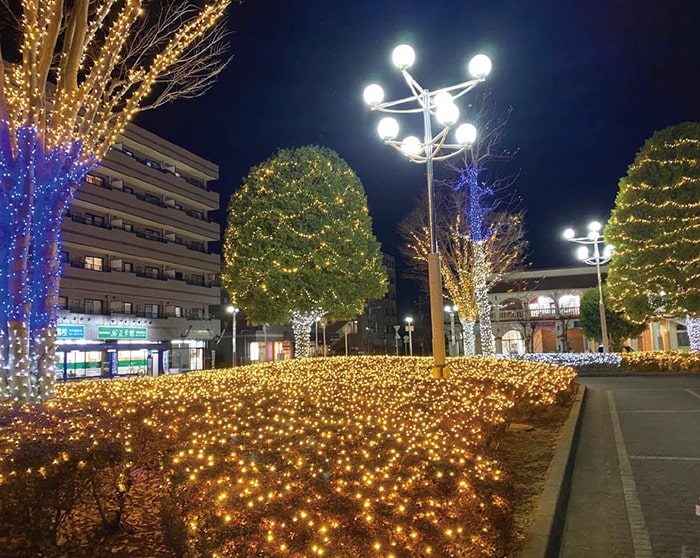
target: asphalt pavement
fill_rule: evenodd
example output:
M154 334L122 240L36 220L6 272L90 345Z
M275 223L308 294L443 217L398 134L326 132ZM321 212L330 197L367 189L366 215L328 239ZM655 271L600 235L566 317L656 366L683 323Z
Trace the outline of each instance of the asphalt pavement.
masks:
M674 376L646 376L581 378L587 390L559 554L563 558L653 557L700 558L700 375Z

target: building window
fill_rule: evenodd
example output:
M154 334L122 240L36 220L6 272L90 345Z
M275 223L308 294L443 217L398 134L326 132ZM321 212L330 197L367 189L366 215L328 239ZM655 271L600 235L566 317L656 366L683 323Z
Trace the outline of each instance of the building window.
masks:
M103 301L99 299L85 299L84 304L84 310L86 314L102 314Z
M85 269L88 269L98 271L103 271L103 258L99 257L87 256L85 258Z
M158 318L159 316L159 305L157 304L146 304L144 307L144 316L148 318Z
M68 305L68 301L67 297L63 296L59 296L57 301L57 305L58 309L66 309Z
M155 267L147 266L145 266L144 270L144 274L146 277L155 278L155 279L159 278L159 269Z
M133 303L129 302L124 302L124 300L121 304L121 313L126 314L132 314L133 312Z
M133 232L133 225L124 223L123 226L123 230L127 232Z
M690 345L689 337L686 326L678 325L676 331L676 335L677 343L678 347L689 347Z
M124 185L122 189L123 189L124 192L130 194L134 194L134 190L132 187Z
M85 182L98 186L104 186L104 178L100 177L90 174L88 174L85 179Z
M85 216L85 223L97 226L102 226L104 223L104 218L101 216L96 215L88 213L86 213Z
M69 252L67 251L62 251L61 257L61 261L65 263L67 263L70 261Z
M133 272L133 263L129 262L123 262L122 265L122 271L130 273Z
M183 315L183 308L180 306L175 306L173 310L173 313L174 317L182 317Z

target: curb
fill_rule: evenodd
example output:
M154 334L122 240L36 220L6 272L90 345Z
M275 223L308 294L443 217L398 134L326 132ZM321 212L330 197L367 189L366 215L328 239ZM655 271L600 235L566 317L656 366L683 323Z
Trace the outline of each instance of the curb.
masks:
M583 384L579 384L574 403L569 416L564 426L559 444L553 459L551 467L543 490L539 497L533 522L527 533L525 544L518 558L550 558L558 555L564 523L566 507L568 502L572 472L575 459L575 452L579 435L586 389Z

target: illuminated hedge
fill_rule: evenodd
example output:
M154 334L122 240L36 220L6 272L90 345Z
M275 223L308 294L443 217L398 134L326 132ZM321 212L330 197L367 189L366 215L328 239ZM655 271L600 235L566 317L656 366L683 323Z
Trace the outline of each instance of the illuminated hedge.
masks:
M168 519L153 536L155 546L165 540L207 556L407 556L499 556L511 518L502 465L489 456L489 444L505 426L514 405L548 406L570 391L576 373L570 368L501 359L450 359L454 375L448 380L432 380L430 358L352 357L287 361L220 371L154 378L63 384L51 405L23 415L0 414L5 425L0 434L0 491L18 476L30 478L39 474L36 468L16 470L11 459L28 439L61 437L120 440L130 457L130 481L137 487L144 470L162 476L160 495ZM103 413L73 414L67 431L50 417L83 407L103 409ZM110 417L108 430L100 431L102 416ZM57 464L74 458L56 453ZM58 466L46 461L44 473ZM123 426L121 432L112 431L115 421Z

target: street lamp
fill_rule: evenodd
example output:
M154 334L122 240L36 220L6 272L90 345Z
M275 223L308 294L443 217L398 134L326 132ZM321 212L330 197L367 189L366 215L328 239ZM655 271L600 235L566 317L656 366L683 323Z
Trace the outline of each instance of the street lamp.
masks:
M604 352L608 352L609 346L608 341L607 326L602 287L601 265L609 262L612 256L613 246L609 245L605 245L604 237L600 232L602 227L599 222L594 221L589 224L589 232L587 236L583 237L576 237L574 230L569 228L564 231L564 238L569 241L581 244L577 252L578 258L586 264L596 266L599 297L599 308L603 349ZM599 247L600 243L604 245L602 255ZM593 251L592 256L589 250L589 246L593 246Z
M229 305L227 308L228 313L232 314L232 366L236 367L236 319L239 308L233 305Z
M412 325L413 319L412 317L406 317L405 320L407 324L405 329L408 333L409 337L409 352L410 356L413 356L412 337L412 333L414 329L414 326Z
M450 319L451 334L450 339L450 355L451 357L453 352L457 347L456 343L455 326L455 314L458 310L458 305L446 305L444 308L445 312L449 313ZM458 348L456 352L458 353Z
M396 47L392 54L393 63L401 72L412 94L408 97L393 101L383 102L384 92L379 84L372 84L364 89L364 98L371 110L392 113L420 113L423 118L423 142L415 136L408 136L399 142L396 138L399 132L399 124L393 117L386 117L379 121L378 132L384 143L408 157L411 162L426 164L430 242L430 252L428 256L428 268L433 349L433 378L445 378L450 375L446 362L442 305L443 301L435 218L433 172L433 161L445 160L465 151L476 139L476 129L473 125L465 123L458 125L459 111L455 101L483 81L491 70L491 62L486 55L476 55L467 66L474 79L433 91L423 88L408 71L415 59L415 53L412 47L404 44ZM436 118L443 130L433 136L431 116ZM455 128L455 143L448 142L448 133Z

